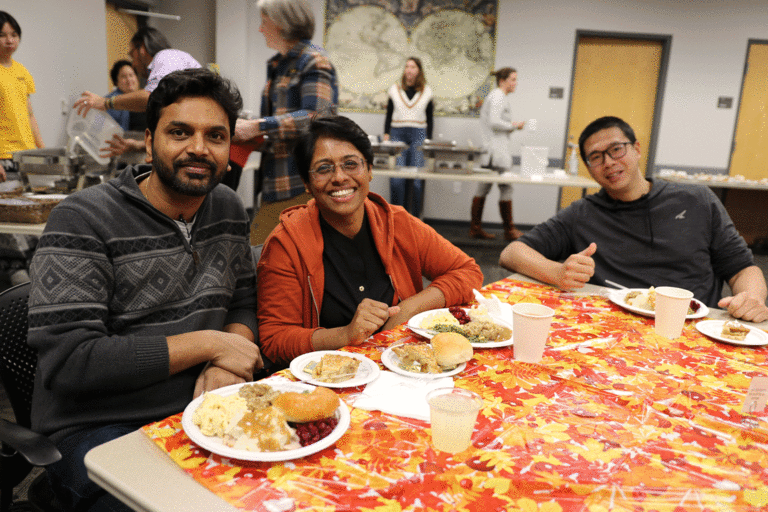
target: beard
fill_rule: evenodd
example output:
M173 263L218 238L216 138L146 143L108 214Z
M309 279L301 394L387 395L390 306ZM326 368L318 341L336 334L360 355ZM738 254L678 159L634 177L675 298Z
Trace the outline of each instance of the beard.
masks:
M204 158L188 158L174 161L172 168L168 167L159 159L153 161L153 169L163 184L170 189L177 193L192 197L198 197L205 196L217 186L222 180L227 169L217 170L214 163ZM182 168L189 164L193 164L202 165L208 168L210 172L209 178L204 179L190 179L183 181L180 176Z

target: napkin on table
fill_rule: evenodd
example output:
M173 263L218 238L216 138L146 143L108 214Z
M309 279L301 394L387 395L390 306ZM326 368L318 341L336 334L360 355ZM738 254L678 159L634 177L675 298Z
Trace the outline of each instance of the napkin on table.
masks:
M430 413L429 406L426 401L426 394L433 389L445 387L454 387L453 377L444 377L433 379L421 379L403 376L389 371L382 371L376 380L368 384L360 397L355 400L353 407L365 410L378 410L385 413L412 418L428 422L430 421Z

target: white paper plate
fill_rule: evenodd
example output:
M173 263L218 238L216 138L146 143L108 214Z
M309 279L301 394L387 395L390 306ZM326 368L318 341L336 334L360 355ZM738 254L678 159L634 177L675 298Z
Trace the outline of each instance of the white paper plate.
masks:
M466 369L466 363L461 364L453 370L444 372L438 374L414 372L407 371L403 369L398 365L399 361L399 357L395 354L391 346L382 353L382 362L389 370L400 375L422 379L433 379L455 375Z
M726 321L720 320L706 320L696 324L697 330L705 335L720 341L730 344L746 346L761 346L768 345L768 333L759 329L751 327L745 324L742 324L750 330L745 339L740 341L727 338L721 335L723 326Z
M354 353L339 351L317 351L302 355L294 359L290 364L290 370L295 377L303 381L319 386L334 388L343 388L359 386L371 382L377 378L380 372L378 365L373 361L363 355ZM336 354L360 360L361 362L354 377L342 382L333 383L320 381L313 378L308 373L304 372L304 368L311 362L318 362L325 354Z
M608 296L609 300L623 308L640 315L651 317L655 317L655 312L650 310L640 308L627 304L624 299L627 294L632 291L638 291L643 293L648 291L648 289L640 288L634 288L632 289L627 289L611 290ZM700 306L698 311L693 314L686 316L686 319L696 319L706 317L709 313L709 308L703 303L697 299L692 299Z
M440 312L449 312L448 308L441 308L420 313L411 318L406 325L414 332L426 338L431 339L435 334L428 330L422 329L420 326L422 322L428 315ZM513 343L513 335L509 338L501 341L482 343L470 342L474 348L493 348L511 346ZM496 317L492 317L494 322L513 330L513 325L511 320L503 319ZM470 308L462 308L466 311Z
M204 435L194 423L193 418L194 412L202 402L204 394L194 400L185 408L182 418L182 426L188 437L200 447L222 456L240 460L255 461L283 461L297 459L320 451L334 444L346 432L350 425L350 415L347 407L342 400L335 414L339 422L330 435L311 445L297 449L275 452L259 452L235 449L224 445L220 438ZM310 392L316 387L303 383L263 381L274 389L289 392ZM242 383L218 389L212 392L223 396L227 396L237 393L240 387L251 383Z

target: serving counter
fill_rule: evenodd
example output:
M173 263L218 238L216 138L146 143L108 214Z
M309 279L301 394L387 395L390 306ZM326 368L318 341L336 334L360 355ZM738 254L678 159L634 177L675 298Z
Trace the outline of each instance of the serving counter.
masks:
M768 378L768 347L722 344L698 332L695 320L687 320L682 337L672 341L654 334L653 318L637 315L606 299L604 290L593 286L573 295L527 280L508 278L484 287L483 292L507 303L540 302L556 310L543 360L536 365L513 361L513 347L478 349L464 370L454 377L455 386L475 390L484 400L469 450L453 455L433 450L428 422L353 407L365 387L340 389L338 394L351 411L351 426L334 445L301 459L283 462L247 462L224 458L195 445L181 429L181 413L91 450L85 458L92 479L138 510L263 510L460 510L495 511L674 510L701 511L724 510L756 511L768 508L768 413L745 406L749 384L758 377ZM394 343L420 340L404 326L371 336L362 346L345 348L381 364L383 350ZM726 312L711 310L708 318L727 318ZM294 378L286 369L278 378Z

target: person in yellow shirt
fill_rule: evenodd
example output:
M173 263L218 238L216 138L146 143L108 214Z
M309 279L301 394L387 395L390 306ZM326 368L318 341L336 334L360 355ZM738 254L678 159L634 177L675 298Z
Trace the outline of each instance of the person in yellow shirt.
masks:
M29 97L35 90L33 78L24 66L14 60L12 56L18 48L21 38L21 29L14 17L4 11L0 11L0 182L19 179L17 166L12 159L14 152L24 150L44 147L44 145ZM37 242L37 237L13 234L0 234L0 274L6 275L13 286L29 280L27 269L31 258L32 252Z
M6 181L6 171L16 171L15 167L11 159L15 151L44 147L37 122L28 96L36 91L32 76L23 65L13 60L12 55L18 48L21 38L21 29L17 21L5 11L0 11L0 181Z

